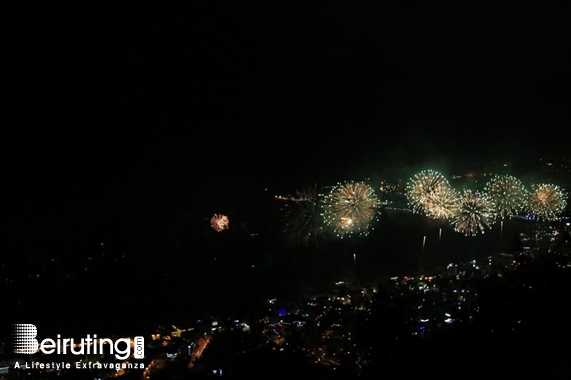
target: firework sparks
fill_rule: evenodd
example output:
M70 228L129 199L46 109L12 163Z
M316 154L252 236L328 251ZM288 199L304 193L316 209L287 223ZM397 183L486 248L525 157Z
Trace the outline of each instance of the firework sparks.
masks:
M227 216L222 214L215 214L211 217L210 222L211 226L215 231L220 232L225 230L229 228L229 220Z
M467 236L474 236L480 233L484 233L486 229L491 228L491 224L495 221L495 217L494 204L487 194L469 190L465 190L460 198L459 208L457 214L453 217L452 222L455 230Z
M372 187L362 182L349 182L337 185L324 200L324 209L323 214L326 225L330 227L334 234L341 237L354 235L365 236L368 234L371 227L371 223L378 211L380 205Z
M564 211L567 203L566 198L562 190L558 186L551 184L541 184L537 185L532 185L532 189L529 195L527 204L530 214L536 218L548 221L557 219L560 213Z
M460 195L450 185L447 179L439 172L432 170L424 170L417 174L407 182L406 195L409 206L413 212L419 213L435 219L444 220L452 218L456 213L458 209Z
M514 216L523 210L525 206L527 196L527 192L521 182L511 175L495 175L485 186L485 191L491 199L494 205L497 215L502 218Z
M321 239L325 237L325 229L321 215L322 209L322 200L318 190L317 186L296 190L296 197L290 197L281 209L284 222L284 232L293 242L306 244L318 244Z

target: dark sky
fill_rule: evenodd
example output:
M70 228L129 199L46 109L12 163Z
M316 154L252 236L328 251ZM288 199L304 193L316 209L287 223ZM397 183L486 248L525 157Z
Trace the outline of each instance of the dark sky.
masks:
M53 193L72 185L111 188L120 184L153 183L161 188L214 188L229 183L300 184L360 179L435 161L458 165L487 160L569 155L566 140L569 136L569 8L566 2L436 2L432 1L412 2L193 2L81 2L5 2L2 6L2 175L5 181L4 190L13 193L49 188Z

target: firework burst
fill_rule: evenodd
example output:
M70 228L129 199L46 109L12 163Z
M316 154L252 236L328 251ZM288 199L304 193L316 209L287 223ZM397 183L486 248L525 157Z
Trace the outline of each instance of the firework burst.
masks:
M210 224L213 229L218 232L224 231L225 230L229 228L229 219L226 215L220 214L215 214L211 217L210 222Z
M434 219L447 220L453 217L457 213L459 202L459 194L450 185L447 179L439 172L432 170L424 170L417 174L408 181L405 194L409 206L413 212L423 214Z
M425 213L428 217L442 221L448 220L455 216L458 211L460 198L460 194L454 189L450 187L442 186L433 192L432 196L428 197L427 201L424 205L424 209Z
M496 216L494 208L494 204L487 194L469 190L465 190L460 198L458 211L451 221L456 231L462 233L467 236L474 236L479 233L483 234L485 229L489 229L495 220Z
M527 192L522 183L514 177L510 175L495 175L485 186L485 192L488 194L494 205L495 210L498 216L502 218L514 216L521 212L525 207L527 196Z
M362 236L367 236L371 228L371 223L377 214L380 204L373 188L363 182L347 182L345 183L336 185L325 198L324 203L323 217L326 224L334 234L341 237L357 235Z
M321 214L322 210L322 198L318 190L317 186L296 190L296 197L288 198L281 210L284 223L284 231L291 241L307 245L312 244L318 244L321 239L325 237L325 228Z
M564 192L557 186L552 184L540 184L538 185L533 185L528 197L527 207L531 215L538 219L549 221L556 220L558 219L560 213L564 212L567 202Z

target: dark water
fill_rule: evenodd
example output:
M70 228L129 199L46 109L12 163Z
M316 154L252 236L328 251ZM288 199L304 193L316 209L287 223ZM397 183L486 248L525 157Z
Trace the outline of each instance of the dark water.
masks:
M92 267L80 276L57 278L49 282L38 282L36 286L7 288L4 299L10 323L35 323L39 330L65 334L149 332L159 324L183 326L199 318L249 317L268 298L292 299L317 294L331 288L334 282L341 280L366 283L387 275L407 275L437 271L448 263L479 259L501 252L511 252L518 233L532 228L528 221L506 220L501 231L499 222L483 235L467 237L452 230L450 226L435 224L424 218L407 212L388 210L382 213L372 232L366 237L322 241L318 246L301 246L287 243L282 236L273 233L245 234L245 229L224 235L208 232L188 238L188 242L181 242L181 248L166 252L122 249L127 257L118 261L111 260ZM118 256L111 248L107 256Z

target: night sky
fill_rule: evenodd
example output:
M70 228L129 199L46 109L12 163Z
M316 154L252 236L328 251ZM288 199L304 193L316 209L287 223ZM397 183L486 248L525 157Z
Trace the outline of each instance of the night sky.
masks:
M198 187L211 179L217 187L226 177L234 181L246 178L280 184L287 181L301 184L373 176L384 169L397 170L408 165L423 165L429 160L468 162L525 157L559 156L565 151L569 125L568 44L567 7L564 2L538 2L196 2L191 5L144 2L112 4L4 4L3 19L6 26L2 47L3 122L2 141L3 174L14 180L8 189L17 189L15 182L54 171L75 181L111 181L132 176L139 178L163 176Z
M211 213L254 204L257 197L272 197L310 184L332 185L340 181L391 176L407 177L420 168L442 169L445 173L472 170L475 164L502 160L510 162L569 157L569 8L566 2L468 2L464 1L334 2L163 2L4 2L2 6L2 108L1 153L3 256L10 261L40 254L40 247L58 247L61 242L75 241L80 249L112 238L135 252L175 245L193 224L200 225Z

